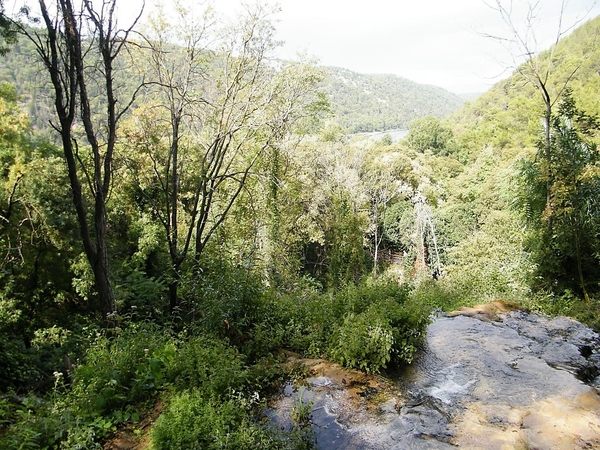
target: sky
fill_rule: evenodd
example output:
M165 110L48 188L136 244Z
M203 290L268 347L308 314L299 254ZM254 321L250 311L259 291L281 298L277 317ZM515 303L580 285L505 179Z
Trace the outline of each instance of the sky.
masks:
M481 35L506 36L507 29L498 12L488 7L497 0L261 0L280 5L281 12L275 16L278 39L284 42L275 56L284 59L294 59L299 52L315 57L320 65L341 67L361 73L377 73L394 74L419 83L439 86L457 94L482 93L503 78L510 76L521 60L513 58L520 51L502 45L496 40ZM503 5L513 4L515 22L523 22L527 11L526 5L537 2L539 6L533 22L538 51L546 49L555 41L561 4L566 3L562 30L600 15L600 0L500 0ZM217 10L229 16L240 10L242 1L252 2L257 0L178 0L195 4L211 1ZM116 0L122 15L134 17L139 12L142 0ZM151 13L155 1L161 1L167 6L175 0L146 0L145 13ZM17 5L23 0L13 0Z
M515 66L511 53L519 53L501 46L496 40L483 37L482 33L501 37L506 30L498 13L486 5L483 0L366 0L361 1L327 0L280 0L281 11L277 26L279 38L286 42L280 50L281 57L288 59L303 51L316 57L321 65L341 67L362 73L389 73L398 75L419 83L436 85L458 94L483 92L502 78L510 75ZM555 39L561 0L541 0L535 27L539 50L547 48ZM571 0L567 5L564 23L570 25L583 19L588 20L600 14L600 7L591 0ZM523 1L514 0L515 19L524 18ZM234 4L236 0L218 0L221 6Z

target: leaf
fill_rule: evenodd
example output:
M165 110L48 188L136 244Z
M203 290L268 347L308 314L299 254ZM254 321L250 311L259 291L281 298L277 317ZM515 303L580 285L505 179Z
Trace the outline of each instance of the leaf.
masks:
M94 403L96 407L96 409L101 410L105 408L106 402L105 398L102 396L97 396L94 401Z
M150 370L153 376L157 379L161 379L162 377L162 368L164 365L163 361L159 359L153 358L151 358L149 363L150 367Z

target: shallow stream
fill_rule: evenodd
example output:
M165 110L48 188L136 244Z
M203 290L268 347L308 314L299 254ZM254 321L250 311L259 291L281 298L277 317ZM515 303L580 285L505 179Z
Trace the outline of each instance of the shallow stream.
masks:
M439 317L428 328L425 349L413 364L401 373L396 382L343 369L336 365L320 361L309 362L313 375L301 386L286 385L280 398L268 412L272 422L284 428L292 428L290 414L299 404L312 405L312 426L318 449L443 449L447 448L524 449L581 449L600 448L600 337L584 325L564 317L552 319L519 311L503 315Z

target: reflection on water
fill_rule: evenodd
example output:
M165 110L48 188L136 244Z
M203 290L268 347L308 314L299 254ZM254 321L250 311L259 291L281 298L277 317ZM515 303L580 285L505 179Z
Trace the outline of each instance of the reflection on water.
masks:
M396 142L404 138L409 134L409 130L405 129L394 129L390 130L382 131L363 133L357 133L352 135L360 139L366 139L373 142L378 141L382 139L386 136L390 136L392 142Z
M575 321L564 318L551 319L517 311L503 316L501 322L479 320L472 317L441 317L429 326L426 347L415 363L400 375L396 386L391 387L373 377L361 379L356 373L346 375L339 367L325 370L322 365L315 368L315 377L307 380L305 386L286 385L278 402L268 413L273 423L291 429L290 411L299 400L312 403L312 421L318 449L367 449L524 448L548 448L567 449L600 448L600 401L597 391L600 381L600 339L596 333Z

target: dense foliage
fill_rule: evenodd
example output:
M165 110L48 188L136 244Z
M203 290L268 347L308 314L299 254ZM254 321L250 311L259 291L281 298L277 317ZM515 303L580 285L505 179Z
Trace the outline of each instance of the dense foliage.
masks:
M407 129L411 120L430 115L441 118L457 110L463 104L463 100L458 96L438 87L419 84L395 75L371 74L359 74L342 68L327 68L328 75L324 84L324 91L330 98L332 111L340 124L352 133L360 132L381 131L393 129Z
M560 42L550 83L561 84L573 65L580 65L553 109L550 149L544 145L543 104L517 73L449 118L439 118L458 104L437 89L417 90L395 77L359 75L335 69L320 70L307 61L276 63L268 57L275 45L270 11L258 8L230 29L210 9L201 13L203 27L194 27L159 10L143 36L117 62L120 92L138 92L117 126L106 209L107 254L116 309L108 314L99 307L97 281L84 248L73 201L73 186L60 142L48 121L55 121L45 73L24 36L11 50L0 69L0 373L0 448L99 448L120 430L146 436L154 448L243 448L304 449L314 445L307 421L299 417L291 434L272 428L262 414L267 398L287 379L306 376L306 367L285 365L286 352L334 361L366 372L383 373L411 362L420 348L431 311L501 299L552 314L571 314L599 328L598 234L600 178L597 144L597 73L600 55L593 44L600 20L591 21ZM84 179L89 181L94 155L75 119L72 137ZM408 138L395 142L389 135L376 142L345 132L403 126L410 122ZM396 103L415 97L424 107L412 116L398 110ZM101 120L107 105L91 102L90 119Z

